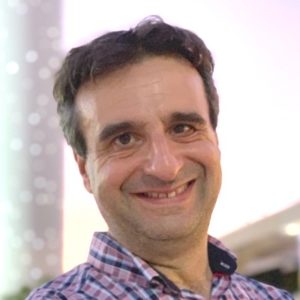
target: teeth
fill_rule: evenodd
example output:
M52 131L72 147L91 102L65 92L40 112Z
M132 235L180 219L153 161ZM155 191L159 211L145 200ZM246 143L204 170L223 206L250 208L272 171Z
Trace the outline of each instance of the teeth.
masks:
M169 192L167 196L169 197L167 198L171 198L176 196L176 192L174 191L170 193Z
M184 185L179 187L173 191L168 193L164 193L152 192L145 193L146 196L152 198L173 198L179 194L180 194L186 190L188 186L188 184L186 184Z

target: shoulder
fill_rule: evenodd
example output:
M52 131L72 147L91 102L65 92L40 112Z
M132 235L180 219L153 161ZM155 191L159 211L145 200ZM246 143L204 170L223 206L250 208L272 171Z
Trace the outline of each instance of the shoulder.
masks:
M93 283L96 277L100 280L105 281L106 276L97 272L90 264L87 263L80 265L73 269L44 284L31 292L25 300L71 300L98 299L91 296L97 293L97 296L101 296L101 299L105 300L109 300L116 299L112 295L109 290L104 287L102 287L97 284L97 288ZM95 293L96 289L98 291Z
M116 298L109 293L109 291L103 290L98 291L97 296L94 297L82 291L71 290L59 291L49 288L42 288L42 287L33 291L25 300L79 300L94 300L98 299L105 300L114 300L118 299Z
M64 300L68 299L64 294L60 292L50 288L45 288L41 287L39 288L38 288L32 292L31 293L26 299L27 300L44 300L48 299L57 300Z
M246 291L249 295L255 299L259 298L260 299L273 299L290 300L294 299L292 295L288 292L265 283L256 280L246 276L244 276L238 273L234 273L232 276L232 286L236 288L236 289L240 289Z

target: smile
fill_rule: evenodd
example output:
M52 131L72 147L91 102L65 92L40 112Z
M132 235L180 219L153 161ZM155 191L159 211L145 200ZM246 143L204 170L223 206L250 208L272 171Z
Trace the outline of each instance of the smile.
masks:
M181 195L182 194L187 190L194 181L190 181L182 185L171 191L165 192L161 192L157 191L153 192L145 192L137 194L140 196L152 199L171 199Z
M180 187L179 187L173 191L167 193L157 192L150 192L144 193L144 195L150 198L173 198L182 193L188 188L188 184L186 184Z

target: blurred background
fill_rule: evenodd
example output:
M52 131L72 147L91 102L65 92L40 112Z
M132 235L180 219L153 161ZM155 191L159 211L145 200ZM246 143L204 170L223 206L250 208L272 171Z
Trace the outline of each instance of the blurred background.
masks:
M212 51L216 63L215 78L220 97L221 110L218 131L222 153L223 177L223 186L209 232L222 240L239 256L239 271L245 274L287 289L296 294L300 287L300 75L300 2L296 0L241 0L136 1L56 0L47 1L35 0L2 0L0 4L0 180L0 299L23 299L30 289L86 260L93 231L106 231L106 224L102 219L92 198L84 189L73 159L71 150L65 143L59 126L52 94L53 77L68 50L110 30L126 29L135 25L148 15L160 15L165 21L191 30L198 34Z

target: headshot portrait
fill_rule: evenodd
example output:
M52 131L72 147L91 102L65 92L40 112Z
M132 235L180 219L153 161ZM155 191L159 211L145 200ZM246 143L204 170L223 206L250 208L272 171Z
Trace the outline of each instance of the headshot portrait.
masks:
M259 300L272 299L299 299L300 242L299 141L297 134L299 127L299 58L290 63L289 57L295 57L300 44L283 36L296 18L291 5L276 3L270 12L264 12L265 5L237 4L232 9L243 11L239 17L224 7L218 11L214 3L203 2L199 20L194 13L180 15L180 6L175 5L177 12L167 14L167 6L153 13L154 6L120 20L105 18L95 26L97 5L87 7L82 20L76 19L84 10L75 4L72 19L67 0L63 10L52 3L47 6L36 0L27 5L9 3L6 9L28 17L43 12L45 19L32 18L23 23L37 36L27 36L26 43L14 41L26 48L23 60L11 60L7 63L6 100L10 128L5 135L9 147L5 170L10 166L16 180L6 176L2 197L2 254L4 286L0 292L7 299L133 300L186 299L192 300L243 299ZM292 21L280 32L267 26L268 20L274 20L279 11ZM59 11L64 25L35 26L40 22L48 22ZM22 97L22 90L26 100L18 110L17 105ZM283 28L281 22L274 22L274 28ZM256 32L244 24L254 24ZM264 14L254 19L259 9Z

